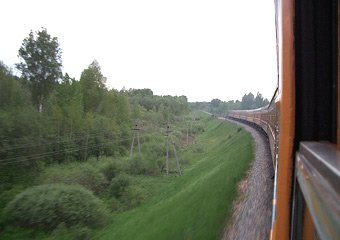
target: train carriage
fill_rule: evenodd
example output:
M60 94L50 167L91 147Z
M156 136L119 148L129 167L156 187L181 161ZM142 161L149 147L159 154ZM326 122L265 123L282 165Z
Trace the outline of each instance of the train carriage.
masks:
M270 142L275 172L275 187L274 191L271 239L340 239L340 116L339 52L338 47L339 37L339 16L340 10L338 1L332 0L275 0L277 35L278 73L278 86L270 105L260 109L239 111L230 111L228 117L250 122L259 126L267 133Z

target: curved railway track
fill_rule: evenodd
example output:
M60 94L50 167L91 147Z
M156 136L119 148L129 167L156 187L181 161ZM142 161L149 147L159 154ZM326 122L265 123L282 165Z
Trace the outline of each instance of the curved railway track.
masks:
M222 240L237 239L267 239L270 233L271 226L272 204L273 181L272 177L274 173L272 164L269 144L268 139L261 131L249 125L228 119L228 121L235 123L241 126L246 130L251 133L255 143L254 159L246 177L239 185L239 198L234 204L233 213L232 217L225 229Z

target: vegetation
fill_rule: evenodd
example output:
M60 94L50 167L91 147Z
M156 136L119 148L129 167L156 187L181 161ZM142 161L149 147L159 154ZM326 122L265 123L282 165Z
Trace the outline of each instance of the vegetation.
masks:
M97 194L104 192L109 185L109 181L106 180L104 175L100 171L97 166L90 164L68 163L70 164L65 164L52 166L45 169L44 171L37 180L38 183L43 184L52 184L59 183L71 185L78 185Z
M17 65L22 77L15 76L10 69L0 62L0 239L86 239L97 238L140 239L213 239L218 235L230 210L231 202L235 198L237 181L242 178L251 158L251 144L249 135L225 122L221 123L203 114L190 112L186 96L155 96L151 89L132 89L119 91L105 87L106 79L101 72L100 64L95 60L83 71L79 81L61 72L62 62L58 39L49 35L45 28L25 38L19 52L21 62ZM165 176L166 141L170 144L169 176ZM176 149L184 175L180 177L172 149ZM137 145L133 152L130 144L133 137L140 142L140 155ZM220 109L223 104L215 99L211 109ZM132 126L140 130L131 130Z
M56 85L57 81L61 78L62 74L61 67L62 67L61 56L61 50L59 47L58 39L56 37L52 38L47 32L47 30L43 28L42 30L36 33L36 37L31 30L29 37L25 38L19 50L19 56L23 61L17 64L17 69L21 71L23 79L26 81L31 91L32 99L35 106L37 107L38 111L42 111L43 99L47 97L53 90Z
M4 210L5 221L16 226L28 227L38 229L54 229L61 223L68 227L78 225L82 225L90 227L95 227L102 226L109 218L104 206L99 199L95 197L92 193L82 188L74 186L56 185L42 185L36 187L30 188L19 194L10 202Z
M97 233L96 237L100 239L217 239L222 230L231 211L232 202L235 198L237 193L237 183L245 174L250 162L252 155L251 137L248 133L228 123L215 120L205 120L205 131L196 141L205 149L199 153L194 150L196 144L190 147L184 154L183 158L190 158L190 165L185 169L185 173L182 177L172 176L165 178L156 178L152 180L146 177L139 179L140 185L144 190L146 196L143 204L133 210L117 214L114 223ZM154 188L148 188L149 183Z
M224 116L227 115L230 110L245 110L254 109L258 108L263 107L269 104L268 100L263 98L262 94L258 92L255 98L252 93L245 94L242 98L242 101L237 100L235 101L231 100L226 102L222 101L219 99L214 99L210 102L200 102L192 103L190 104L192 109L195 110L201 110L209 112L216 115L220 115Z

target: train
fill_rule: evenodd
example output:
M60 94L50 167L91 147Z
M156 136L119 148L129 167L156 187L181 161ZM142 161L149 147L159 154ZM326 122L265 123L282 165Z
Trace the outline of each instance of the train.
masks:
M272 226L269 238L274 240L283 239L340 239L340 121L339 46L339 16L340 10L338 1L332 0L275 0L275 19L277 42L277 67L278 71L277 88L269 105L262 108L251 110L235 110L229 112L228 117L234 119L251 123L263 129L268 136L270 145L275 173L274 182L272 221Z

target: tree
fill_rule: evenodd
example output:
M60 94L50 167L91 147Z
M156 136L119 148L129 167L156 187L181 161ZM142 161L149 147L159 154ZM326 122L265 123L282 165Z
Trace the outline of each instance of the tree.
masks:
M22 85L22 83L12 74L10 69L0 61L0 110L9 108L14 107L22 106L30 102L29 93Z
M255 108L259 108L267 105L268 103L269 105L269 101L266 99L264 99L261 93L257 92L257 95L254 100L254 106Z
M96 60L94 60L89 66L89 67L82 72L80 80L81 88L83 93L84 105L85 111L88 112L88 111L97 112L100 104L103 98L104 93L106 89L105 86L106 79L101 72L101 68Z
M211 105L210 110L210 112L214 114L218 114L220 113L220 109L222 102L220 99L212 99L210 105Z
M23 60L19 63L15 65L21 73L23 78L28 81L32 97L33 103L37 108L39 112L41 112L44 99L52 92L62 74L61 67L62 67L61 52L57 37L52 37L48 34L46 29L42 27L41 31L36 32L36 35L31 31L28 37L24 39L19 51L19 57Z
M253 108L254 100L254 95L250 92L249 94L245 94L242 98L241 104L241 108L245 110L247 109L251 109Z

